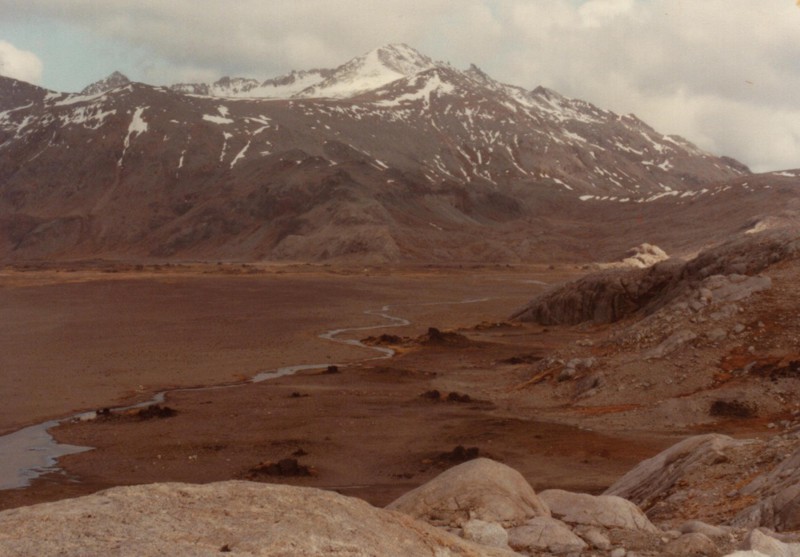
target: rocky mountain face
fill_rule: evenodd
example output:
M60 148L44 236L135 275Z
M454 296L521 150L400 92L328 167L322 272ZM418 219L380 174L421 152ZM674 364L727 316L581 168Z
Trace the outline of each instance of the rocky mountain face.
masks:
M580 250L587 237L599 240L590 257L610 257L645 240L642 233L666 236L658 245L690 249L741 228L768 209L764 188L798 182L795 174L752 178L744 164L706 153L682 138L662 135L633 116L621 116L541 87L531 91L497 82L474 66L464 71L436 62L404 45L388 45L330 70L303 71L264 81L227 77L213 84L187 84L166 88L131 82L117 73L75 95L55 93L0 77L0 257L7 259L104 257L121 258L279 259L384 261L403 260L472 260L515 261L555 259ZM713 230L696 232L711 223L697 221L695 209L735 202L737 218L715 223Z
M94 83L88 86L81 91L80 95L89 96L98 95L117 88L125 86L131 83L127 77L119 72L115 71L105 79Z

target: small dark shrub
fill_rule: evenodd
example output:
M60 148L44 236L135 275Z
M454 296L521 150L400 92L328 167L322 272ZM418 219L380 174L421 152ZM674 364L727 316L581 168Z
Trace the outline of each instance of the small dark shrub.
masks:
M755 416L757 412L757 406L753 403L749 403L736 400L715 400L711 406L709 412L710 416L741 418L749 418Z

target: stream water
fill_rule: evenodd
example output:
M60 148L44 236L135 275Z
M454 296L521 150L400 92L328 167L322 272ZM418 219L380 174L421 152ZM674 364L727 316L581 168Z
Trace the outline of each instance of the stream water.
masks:
M58 457L93 450L89 447L60 444L49 434L49 430L66 421L91 419L96 416L96 412L84 412L58 420L53 420L27 427L12 433L0 437L0 490L19 488L28 486L33 479L58 470ZM330 330L318 335L321 339L371 350L380 354L360 361L367 361L392 358L394 351L389 348L365 345L358 340L337 338L343 334L411 325L411 321L388 314L390 307L385 306L377 310L365 310L365 314L384 318L388 323L366 326ZM326 368L330 365L343 365L327 362L323 364L305 364L282 367L258 373L250 379L251 384L290 375L301 371ZM124 411L163 403L168 393L203 390L212 390L238 387L243 383L236 383L205 387L178 388L157 393L150 400L130 406L112 408L113 411ZM471 303L484 300L465 300L457 303Z

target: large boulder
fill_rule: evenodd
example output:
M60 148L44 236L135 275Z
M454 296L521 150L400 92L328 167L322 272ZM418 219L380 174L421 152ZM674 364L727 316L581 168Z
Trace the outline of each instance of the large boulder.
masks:
M687 438L655 456L640 463L606 490L605 495L615 495L632 501L646 510L656 501L664 498L681 479L695 471L701 470L726 457L725 451L742 443L730 437L717 434L707 434Z
M387 509L399 511L437 526L460 527L472 518L500 524L506 527L517 526L536 516L549 516L549 511L536 494L530 485L519 472L503 464L484 458L478 458L449 469L427 483L408 493L388 505Z
M608 495L595 496L587 494L576 493L555 489L543 491L539 495L540 499L545 502L550 509L552 516L566 523L576 525L580 524L620 529L641 531L649 533L661 533L635 504L618 496Z
M403 514L376 508L360 500L316 489L234 481L206 485L160 484L115 488L89 496L0 512L0 555L57 555L64 557L92 555L198 557L226 554L248 556L369 556L512 556L512 552L471 543Z

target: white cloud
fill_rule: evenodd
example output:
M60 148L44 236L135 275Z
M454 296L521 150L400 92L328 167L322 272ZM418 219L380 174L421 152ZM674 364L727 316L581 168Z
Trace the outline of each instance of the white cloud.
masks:
M734 156L759 171L800 166L800 150L796 150L796 131L800 126L800 104L795 93L800 87L800 34L800 10L791 2L779 0L704 0L700 2L692 0L592 0L579 4L566 0L552 0L549 12L542 1L520 2L507 8L518 47L508 52L495 73L532 87L538 83L621 113L633 112L660 131L679 134L716 153ZM520 11L528 17L518 18Z
M235 3L219 0L33 0L0 0L0 13L9 18L56 20L132 47L131 67L118 68L136 79L158 84L234 75L266 78L295 69L336 66L381 44L404 41L436 59L449 61L463 68L472 61L497 79L531 88L540 84L620 113L632 112L661 131L678 134L718 153L731 155L758 169L800 167L800 151L794 150L796 133L800 126L800 105L795 94L800 88L800 10L791 0L411 0L239 0Z
M42 62L34 53L18 49L12 44L4 40L0 40L0 75L35 84L40 83L42 75L43 66Z
M616 18L623 15L630 14L635 5L634 0L588 0L578 8L581 23L586 27L597 28L607 24Z

